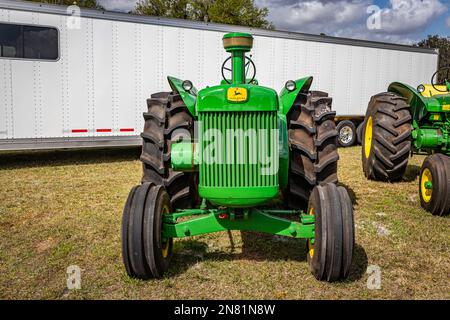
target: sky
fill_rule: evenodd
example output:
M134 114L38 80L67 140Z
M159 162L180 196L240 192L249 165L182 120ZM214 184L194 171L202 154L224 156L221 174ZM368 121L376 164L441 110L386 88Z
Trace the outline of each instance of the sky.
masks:
M269 11L268 20L272 22L277 30L281 30L317 34L323 33L332 36L407 44L412 44L424 39L430 34L437 34L441 36L450 36L450 0L300 0L253 0L258 7L267 7ZM133 9L138 0L97 0L106 10L127 12Z

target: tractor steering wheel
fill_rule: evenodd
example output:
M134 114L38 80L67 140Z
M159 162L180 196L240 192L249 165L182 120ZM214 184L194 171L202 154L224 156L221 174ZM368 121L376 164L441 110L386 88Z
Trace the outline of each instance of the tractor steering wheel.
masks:
M245 56L246 63L245 64L245 78L244 83L248 84L252 83L255 78L256 74L256 67L253 61L249 57ZM231 60L232 57L230 56L224 61L222 65L221 72L223 79L229 84L231 84L231 82L225 77L224 72L226 70L230 72L231 74L232 70L232 69L225 66L228 61ZM248 72L250 68L250 64L252 66L253 72L251 79L250 78L249 82L246 82Z
M437 70L433 75L431 81L431 83L434 89L439 92L447 93L449 91L445 90L441 90L436 87L437 85L441 85L443 84L447 85L448 82L449 84L450 78L450 66L446 67L443 67ZM444 70L447 70L446 75L446 76L444 79L443 83L435 83L434 81L437 75Z

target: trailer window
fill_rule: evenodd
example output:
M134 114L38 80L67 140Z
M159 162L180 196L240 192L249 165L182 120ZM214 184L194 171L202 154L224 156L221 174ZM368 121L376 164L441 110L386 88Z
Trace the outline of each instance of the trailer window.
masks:
M7 24L0 23L0 57L13 58L53 60L58 60L58 32L56 28L34 26Z

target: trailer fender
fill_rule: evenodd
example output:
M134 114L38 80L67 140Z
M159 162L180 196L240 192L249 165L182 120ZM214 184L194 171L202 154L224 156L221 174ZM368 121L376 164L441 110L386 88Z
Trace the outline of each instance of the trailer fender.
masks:
M184 90L183 85L182 87L183 80L174 77L168 76L167 78L170 86L172 90L179 93L184 103L193 117L196 117L196 111L195 109L197 97L197 89L194 87L189 91Z
M293 91L288 91L285 87L281 90L280 95L280 113L286 116L290 110L296 99L299 93L308 91L313 81L313 77L309 76L311 77L306 77L295 81L296 86Z

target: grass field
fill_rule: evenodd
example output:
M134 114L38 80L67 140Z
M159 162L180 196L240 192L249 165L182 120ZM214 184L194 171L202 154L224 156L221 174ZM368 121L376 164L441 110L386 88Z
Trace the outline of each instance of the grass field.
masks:
M265 235L234 232L214 234L175 241L173 264L167 277L161 280L143 281L128 279L122 264L120 244L121 211L130 188L139 182L141 173L138 150L134 149L63 152L48 152L0 155L0 298L5 299L174 299L375 299L450 299L450 219L434 217L421 209L417 193L418 173L424 157L416 156L412 158L403 182L394 184L370 182L363 177L360 161L360 147L340 149L339 176L341 183L347 187L355 202L356 238L355 256L350 278L344 282L331 284L318 282L313 277L305 260L305 243L301 240L293 240ZM81 290L66 290L66 267L77 264L81 269ZM381 271L381 290L370 290L367 286L369 265L378 265Z

